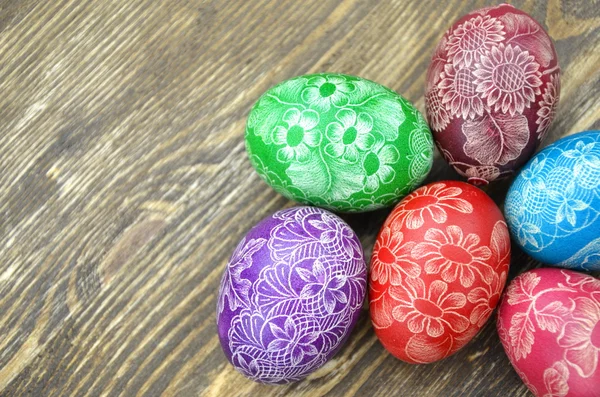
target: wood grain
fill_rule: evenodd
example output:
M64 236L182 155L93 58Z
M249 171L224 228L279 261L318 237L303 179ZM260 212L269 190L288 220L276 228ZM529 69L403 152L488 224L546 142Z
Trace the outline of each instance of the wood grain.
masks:
M347 346L333 360L307 380L284 388L254 384L235 372L220 350L215 325L216 292L221 273L233 248L251 226L270 213L292 204L261 182L246 158L243 141L244 120L254 100L273 84L296 75L324 70L359 75L391 87L423 109L424 74L435 43L455 19L492 1L370 1L348 0L273 1L13 0L0 0L0 301L0 396L162 395L175 396L292 395L519 396L528 394L503 352L491 322L469 346L447 360L428 366L409 366L389 356L377 341L365 311ZM564 135L600 126L600 8L596 0L551 0L547 2L518 1L514 3L544 24L555 41L563 71L560 109L546 144ZM368 255L387 211L344 217L358 233ZM438 156L429 180L458 177ZM534 263L518 251L513 258L513 275ZM509 181L487 188L499 205L502 201Z

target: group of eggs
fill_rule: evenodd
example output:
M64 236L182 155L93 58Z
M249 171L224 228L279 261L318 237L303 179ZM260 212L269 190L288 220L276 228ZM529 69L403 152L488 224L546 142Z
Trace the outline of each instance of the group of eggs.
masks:
M557 141L530 159L551 125L560 92L559 68L553 43L541 26L524 12L505 4L475 11L458 20L439 42L428 71L426 93L427 123L416 108L404 98L377 83L357 77L330 73L302 76L282 82L262 95L247 117L246 146L252 164L264 180L285 197L310 205L278 211L253 227L240 242L227 265L220 286L217 312L218 334L227 359L245 376L263 383L279 384L300 380L326 363L341 348L356 322L368 291L370 314L377 337L389 352L407 363L430 363L447 357L466 345L481 329L501 300L496 326L505 351L522 379L535 395L600 395L600 280L567 268L586 271L600 271L600 131L582 132ZM381 228L373 249L368 276L361 243L351 228L327 209L342 212L368 211L398 203ZM509 268L511 237L529 255L554 267L527 271L514 279L503 294ZM434 140L446 160L471 183L441 180L418 188L432 167ZM506 221L499 207L477 186L512 175L529 160L513 181L505 202Z

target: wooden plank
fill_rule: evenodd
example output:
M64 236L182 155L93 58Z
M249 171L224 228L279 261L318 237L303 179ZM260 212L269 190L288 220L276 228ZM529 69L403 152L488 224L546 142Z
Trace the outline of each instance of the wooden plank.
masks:
M423 92L425 72L434 45L453 20L492 1L368 1L352 0L268 1L184 1L0 0L0 259L0 395L64 396L69 395L343 395L527 395L526 389L506 359L491 322L468 347L448 359L430 366L410 366L387 355L373 334L366 308L347 346L333 360L307 380L284 388L254 384L235 372L221 352L215 329L215 302L219 278L229 256L243 234L265 215L292 204L262 183L246 159L243 141L244 120L253 102L270 86L292 76L319 71L335 71L359 75L391 87L424 109ZM600 10L594 2L552 0L548 2L522 1L514 2L545 25L555 42L563 70L561 104L547 142L584 129L600 128ZM343 217L356 229L368 255L376 233L389 210ZM438 156L429 180L458 177ZM501 205L509 181L488 187L487 192ZM535 263L518 251L513 258L513 274Z

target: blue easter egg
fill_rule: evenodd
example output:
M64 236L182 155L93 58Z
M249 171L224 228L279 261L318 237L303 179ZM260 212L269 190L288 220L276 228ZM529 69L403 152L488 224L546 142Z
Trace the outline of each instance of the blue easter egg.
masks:
M520 172L510 187L505 204L505 215L511 234L518 245L532 257L544 263L561 267L591 271L600 270L600 131L586 131L563 138L548 146L533 157Z

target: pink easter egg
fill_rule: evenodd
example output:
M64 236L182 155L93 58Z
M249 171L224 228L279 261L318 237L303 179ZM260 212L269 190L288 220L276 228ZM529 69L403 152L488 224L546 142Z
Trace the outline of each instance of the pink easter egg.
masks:
M600 396L600 280L591 276L569 270L550 268L530 270L520 275L511 282L504 295L498 311L497 329L505 351L518 374L535 396Z

